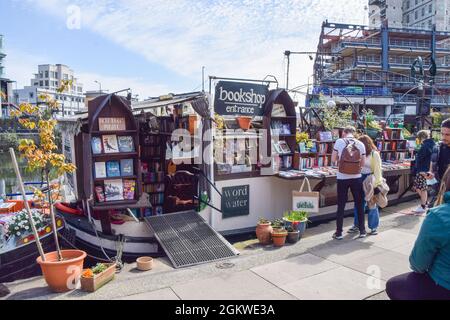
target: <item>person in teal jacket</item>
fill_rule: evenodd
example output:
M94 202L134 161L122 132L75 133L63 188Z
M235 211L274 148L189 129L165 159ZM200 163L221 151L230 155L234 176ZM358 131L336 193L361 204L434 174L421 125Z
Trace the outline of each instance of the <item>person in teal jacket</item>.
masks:
M450 300L450 167L443 177L440 194L439 206L430 210L424 221L409 259L411 268L414 272L398 276L389 280L386 285L386 292L391 300Z

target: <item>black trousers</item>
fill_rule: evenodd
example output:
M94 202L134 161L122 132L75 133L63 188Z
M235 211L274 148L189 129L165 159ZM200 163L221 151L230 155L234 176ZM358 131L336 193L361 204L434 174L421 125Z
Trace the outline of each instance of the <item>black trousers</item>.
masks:
M364 196L362 179L358 178L359 179L337 180L337 194L338 198L337 221L337 234L341 235L343 231L343 224L345 209L346 204L348 200L348 193L349 188L353 196L358 217L359 229L361 233L365 233L365 218L363 204L363 198Z
M428 274L410 273L400 275L389 280L386 285L386 292L391 300L450 300L450 291L436 284Z

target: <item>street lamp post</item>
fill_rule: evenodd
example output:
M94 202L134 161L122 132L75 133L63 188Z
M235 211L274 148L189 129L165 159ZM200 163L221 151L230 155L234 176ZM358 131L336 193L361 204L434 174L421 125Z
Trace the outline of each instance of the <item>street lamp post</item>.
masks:
M101 95L102 91L102 86L100 82L96 80L94 82L98 84L99 84L99 92Z

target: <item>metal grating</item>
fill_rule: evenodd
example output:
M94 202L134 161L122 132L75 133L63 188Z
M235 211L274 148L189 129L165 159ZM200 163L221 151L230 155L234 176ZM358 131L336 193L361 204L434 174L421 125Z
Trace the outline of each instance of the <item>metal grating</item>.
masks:
M145 218L146 222L154 232L156 238L173 264L175 268L179 268L197 265L204 263L217 261L233 257L240 253L218 233L209 226L197 212L193 211L185 212L149 217Z

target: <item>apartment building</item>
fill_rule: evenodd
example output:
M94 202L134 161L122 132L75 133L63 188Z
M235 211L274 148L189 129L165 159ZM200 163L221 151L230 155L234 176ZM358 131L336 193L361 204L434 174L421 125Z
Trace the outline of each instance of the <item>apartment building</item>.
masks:
M60 111L60 115L72 115L85 109L85 96L83 92L83 86L74 75L74 71L67 66L62 64L57 64L55 65L49 64L38 66L38 71L31 80L30 86L25 87L14 91L14 99L17 104L26 102L31 103L40 103L39 96L43 94L47 94L58 101L61 106ZM57 90L62 84L62 80L71 80L72 84L66 92L58 93Z
M4 73L5 66L4 62L7 55L3 52L3 48L4 36L0 34L0 90L4 95L0 95L0 118L4 118L8 117L11 109L12 95L12 84L14 82L9 79L5 78Z

